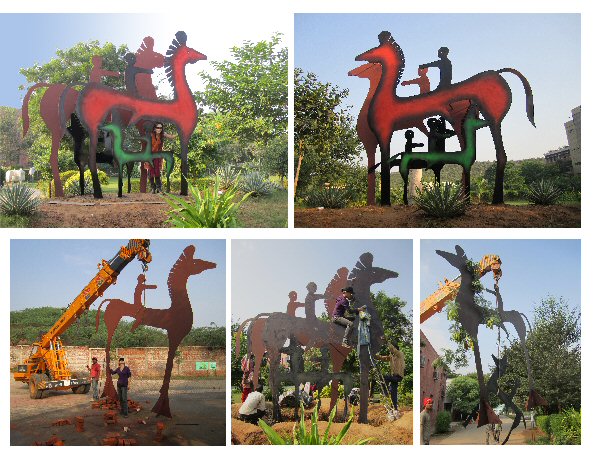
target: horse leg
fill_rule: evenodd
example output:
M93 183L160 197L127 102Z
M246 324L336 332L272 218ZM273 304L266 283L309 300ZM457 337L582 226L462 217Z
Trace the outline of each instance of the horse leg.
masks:
M90 137L89 152L89 164L92 180L93 186L94 198L102 198L102 192L97 172L96 158L97 142L97 138L98 138L96 129L91 129L89 137Z
M112 380L112 376L110 372L110 349L113 336L120 318L115 321L114 317L109 313L110 305L108 305L104 315L104 321L107 328L107 343L105 349L106 371L106 380L101 397L105 397L109 400L117 400L118 396Z
M380 144L381 162L381 205L391 205L390 184L390 167L389 163L390 151L390 138L386 139L384 144L382 144L382 140L379 140Z
M367 197L367 205L371 206L375 205L376 201L375 188L376 176L374 171L368 174ZM367 149L368 167L372 167L375 163L375 156L376 146Z
M159 398L155 404L151 411L156 413L157 417L160 415L170 418L172 417L170 412L168 392L170 381L176 350L179 343L171 343L170 341L167 363L166 362L165 372Z
M370 360L368 345L362 345L360 348L359 358L360 368L360 398L359 419L359 423L368 423L368 411L369 389L369 382Z
M277 374L278 370L277 367L277 363L271 362L269 368L269 384L271 388L272 401L273 405L273 420L278 422L281 418L280 410L278 400L278 383ZM278 356L278 352L272 353L274 354L269 353L269 355Z
M127 184L128 182L127 189L127 193L130 194L131 192L131 177L133 169L135 163L133 162L129 162L131 163L127 163L126 167L127 171Z
M188 162L188 150L189 136L183 135L181 138L181 187L180 194L186 196L188 195L188 183L187 181L189 169Z
M473 340L474 346L474 353L477 373L480 395L480 407L478 424L477 428L489 424L501 424L499 417L494 412L489 403L488 398L487 386L485 385L481 360L479 347L478 345L477 336L475 336Z
M468 202L470 202L470 171L467 171L467 169L463 167L463 186L465 197L466 197Z
M497 166L495 178L495 184L492 204L500 204L504 203L504 195L503 190L504 176L507 159L507 157L503 143L500 124L499 123L495 125L490 125L490 129L495 147L496 151L496 158Z
M405 175L404 171L401 175L404 183L403 196L403 201L404 205L408 205L408 188L410 171L408 168Z
M60 144L61 139L59 135L52 134L52 140L50 162L54 181L55 189L55 197L64 197L64 194L61 180L60 179L60 172L58 162L58 152Z
M123 169L123 165L119 163L118 171L118 197L120 198L123 196L122 193L123 180L122 175Z

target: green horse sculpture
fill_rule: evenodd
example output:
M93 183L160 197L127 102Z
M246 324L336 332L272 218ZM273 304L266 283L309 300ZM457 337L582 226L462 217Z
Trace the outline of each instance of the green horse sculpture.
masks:
M170 192L170 178L174 165L174 153L171 151L166 151L151 153L151 144L149 136L139 138L147 143L143 145L144 150L140 152L129 152L124 150L122 145L123 140L121 127L112 122L101 125L99 129L109 132L113 135L114 141L113 148L114 156L119 166L118 187L118 197L122 197L122 187L123 183L122 176L122 169L125 164L132 162L147 162L152 164L153 159L160 158L164 159L166 163L166 176L167 180L166 191Z
M401 153L401 157L399 165L400 172L404 182L404 188L403 199L405 204L408 204L407 194L409 170L415 168L424 168L428 169L437 164L457 164L463 167L465 179L465 185L464 189L466 197L470 197L470 171L472 166L476 159L476 132L478 129L489 125L488 122L477 117L478 113L473 105L471 109L467 114L464 120L463 128L465 145L463 150L454 152L429 152ZM391 157L390 164L395 159Z

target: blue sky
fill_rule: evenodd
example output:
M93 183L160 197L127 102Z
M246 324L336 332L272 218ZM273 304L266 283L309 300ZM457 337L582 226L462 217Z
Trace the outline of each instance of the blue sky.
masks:
M2 86L0 90L0 106L20 107L26 90L18 90L19 85L26 84L23 76L19 72L20 68L28 68L36 63L43 64L55 57L56 50L69 48L79 42L98 40L102 43L111 42L116 45L126 44L134 53L145 36L152 36L155 40L155 50L164 54L178 30L187 32L189 46L207 55L207 60L188 65L185 73L193 91L199 90L204 86L197 74L202 71L215 73L209 62L230 59L230 48L247 40L254 42L271 38L281 20L282 12L273 11L273 21L252 21L253 17L262 15L261 9L241 5L235 18L226 16L224 12L218 13L202 10L202 21L194 10L188 15L162 13L158 15L144 14L0 14L0 41L7 46L2 61ZM155 85L164 80L165 76L162 69L156 69L153 75ZM165 81L158 89L166 94L171 90ZM224 20L228 25L225 35L223 29Z
M352 112L357 116L369 88L368 80L347 76L347 72L363 63L353 60L357 55L378 45L377 35L383 30L390 31L405 53L406 65L402 80L416 78L419 64L436 60L438 47L447 46L450 50L449 56L453 64L453 82L461 81L481 71L512 67L522 72L531 83L534 98L536 129L529 122L525 114L525 101L523 89L519 79L509 73L502 75L508 82L513 94L512 106L503 122L503 133L505 146L509 160L543 156L544 152L567 144L564 123L571 118L571 109L581 104L581 38L580 15L576 14L295 14L295 66L316 73L320 79L350 90L346 103L353 106ZM489 130L478 131L478 160L494 160L495 154ZM403 132L396 132L392 145L392 154L402 150L404 143ZM403 96L418 94L417 86L398 87L397 94ZM439 71L431 68L429 74L433 90L437 86ZM425 137L418 132L415 141L427 143ZM447 145L447 150L456 150L458 144Z
M109 261L128 240L102 240L92 239L88 241L74 240L12 240L10 250L10 309L15 310L44 306L65 307L72 301L97 273L97 264L103 259ZM157 285L158 289L146 291L146 306L156 308L167 308L170 303L166 282L169 271L186 246L193 244L196 248L195 257L216 263L218 268L205 271L198 275L191 276L188 281L188 293L194 312L194 326L209 326L211 322L223 327L226 322L226 257L224 240L151 240L150 250L153 257L147 273L147 283ZM135 259L120 273L117 283L106 289L104 298L119 298L132 303L134 289L141 270L141 263ZM94 303L93 308L100 304L101 298Z
M579 240L421 240L421 269L420 278L421 300L435 292L439 283L446 278L453 280L459 273L445 259L435 253L435 249L455 253L455 245L459 245L465 250L467 257L479 262L485 254L498 254L502 261L502 276L499 283L505 310L517 310L525 314L533 324L533 309L544 298L550 295L567 300L571 308L580 307L581 301L581 246ZM455 344L450 341L448 330L449 323L444 312L435 315L420 326L436 350L443 348L455 349ZM492 362L491 353L497 354L497 331L480 326L479 331L482 361L486 370ZM493 289L493 276L487 273L482 279L485 288ZM474 362L471 357L468 369L459 369L460 374L475 371ZM513 340L517 335L509 323L507 328ZM485 298L495 304L495 296L485 292ZM504 332L501 339L506 343Z
M372 292L383 290L390 296L397 296L408 302L404 310L412 316L412 241L400 240L232 240L231 286L232 294L232 322L237 323L261 313L274 312L285 312L288 301L288 293L293 290L297 292L299 301L303 302L306 292L306 285L313 280L318 286L317 293L323 293L339 267L353 268L362 253L371 252L374 257L373 265L398 272L399 277L374 286ZM316 311L318 316L324 309L323 301L318 301ZM299 309L296 316L304 316L303 309Z

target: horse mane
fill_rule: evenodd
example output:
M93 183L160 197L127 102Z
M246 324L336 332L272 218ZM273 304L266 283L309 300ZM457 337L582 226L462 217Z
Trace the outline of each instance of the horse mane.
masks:
M165 55L165 59L164 64L166 74L170 84L175 90L175 84L173 74L173 60L178 50L182 47L186 46L187 39L187 35L184 31L180 31L175 34L175 38L172 42L168 50Z
M388 43L392 45L398 58L400 65L398 68L396 76L396 87L399 83L405 67L405 57L402 48L397 43L391 34L390 34L387 40Z
M332 317L334 311L336 300L342 288L346 287L348 283L348 270L346 267L342 267L337 270L337 272L329 283L324 293L325 297L324 301L327 313L330 318Z
M193 259L193 256L195 249L193 246L187 246L183 251L171 269L168 276L167 282L168 292L172 302L174 299L175 293L180 294L182 293L179 291L174 291L174 286L179 282L179 278L182 274L182 266L185 266L186 257L191 256Z

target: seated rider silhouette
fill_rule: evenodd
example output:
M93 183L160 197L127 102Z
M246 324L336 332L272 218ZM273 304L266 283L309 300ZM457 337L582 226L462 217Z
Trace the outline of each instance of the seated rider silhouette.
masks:
M287 314L293 317L296 317L295 313L296 309L303 307L304 307L304 303L297 302L297 292L295 291L290 291L289 295L288 293L289 301L287 307Z
M452 64L448 57L449 49L446 47L440 47L438 54L439 60L425 64L420 65L418 69L423 69L431 67L436 67L440 69L440 81L436 90L448 89L451 85L452 79Z
M348 340L353 329L353 322L356 318L356 315L361 311L367 308L364 306L357 308L352 307L351 302L353 303L355 299L354 296L354 292L352 287L347 287L342 289L342 294L336 300L335 308L333 314L333 323L346 327L343 340L342 345L346 347L350 347Z
M150 289L157 289L157 285L146 284L146 279L145 275L141 274L138 277L138 282L135 288L134 293L134 304L137 308L136 319L130 331L134 331L142 322L142 317L145 306L142 300L142 296L145 290Z
M400 82L401 86L405 86L415 84L419 86L419 94L429 93L431 89L430 85L430 81L427 75L428 71L428 68L418 68L418 77L411 80L407 80Z

